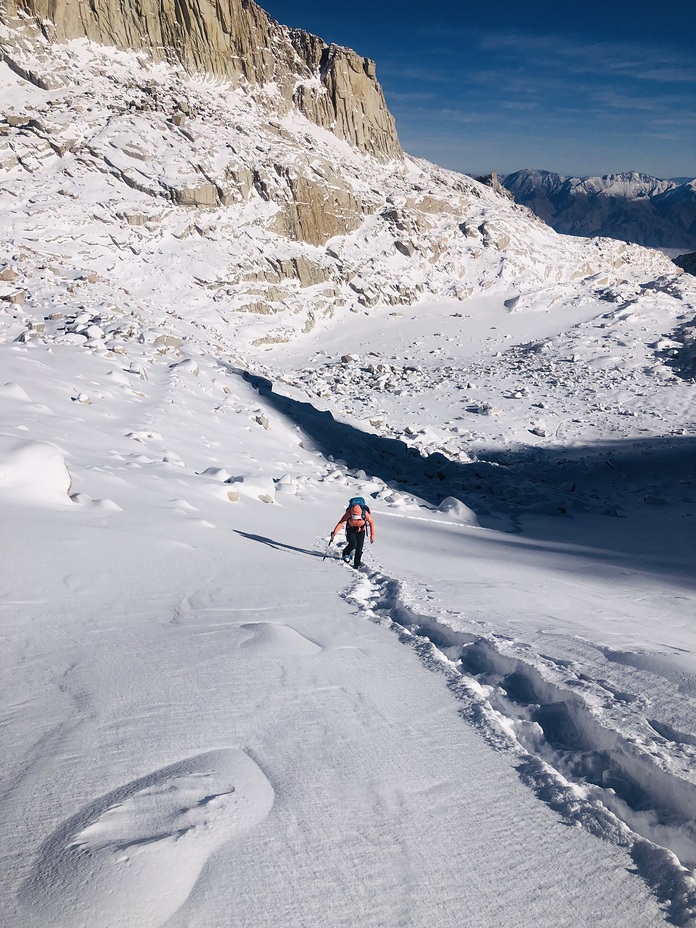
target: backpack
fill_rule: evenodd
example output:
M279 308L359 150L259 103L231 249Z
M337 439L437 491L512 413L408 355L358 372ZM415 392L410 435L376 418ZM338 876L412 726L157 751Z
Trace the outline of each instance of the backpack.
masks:
M371 512L363 497L354 497L349 500L346 513L349 514L353 506L357 505L361 507L362 526L357 527L364 529L367 521L367 515ZM351 520L349 519L347 524L351 524Z

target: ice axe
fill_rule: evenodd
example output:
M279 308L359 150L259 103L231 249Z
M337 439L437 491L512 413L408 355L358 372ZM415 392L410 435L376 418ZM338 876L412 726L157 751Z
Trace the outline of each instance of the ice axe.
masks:
M328 555L330 547L333 541L334 537L334 533L332 532L324 555L322 559L322 561L324 561Z

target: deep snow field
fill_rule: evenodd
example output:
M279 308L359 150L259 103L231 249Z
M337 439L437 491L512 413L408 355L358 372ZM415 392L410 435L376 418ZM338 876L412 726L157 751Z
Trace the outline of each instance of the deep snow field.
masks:
M182 215L170 216L161 239L118 239L100 197L118 195L113 178L77 168L58 207L49 154L45 175L13 167L3 176L0 326L0 511L2 520L0 730L0 918L3 928L407 928L576 928L696 925L696 616L695 603L696 443L693 367L685 334L696 315L696 285L641 273L658 260L636 249L636 274L600 300L585 283L521 292L506 278L461 302L441 300L339 313L286 344L252 345L223 310L183 289L187 275L213 272L224 245L225 217L200 212L214 236L164 241ZM369 498L377 536L358 572L340 563L328 535L353 494ZM531 226L528 236L558 250L559 268L585 246ZM273 320L245 319L254 337ZM480 208L495 213L491 192Z
M303 344L263 352L265 378L188 348L188 362L152 343L129 342L122 354L70 344L6 341L1 347L3 566L2 746L3 924L15 926L510 925L652 925L690 922L695 908L696 636L694 630L692 383L647 360L644 336L627 341L627 327L666 325L657 311L629 320L600 306L578 312L510 314L497 299L355 316ZM355 492L370 498L378 533L360 572L324 557L330 530ZM372 362L420 368L417 385L367 389ZM432 443L450 449L451 473L438 475ZM519 370L532 340L545 364ZM591 365L600 350L611 356L623 339L620 363ZM473 488L437 505L459 480ZM340 362L346 344L361 359ZM532 434L542 416L548 436Z

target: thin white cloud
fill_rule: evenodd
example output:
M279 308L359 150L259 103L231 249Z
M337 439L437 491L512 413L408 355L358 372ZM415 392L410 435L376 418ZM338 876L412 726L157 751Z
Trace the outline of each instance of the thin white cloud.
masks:
M536 102L528 102L513 100L508 101L503 101L501 105L503 109L507 109L523 111L528 111L538 109L540 103Z
M678 83L682 82L687 83L692 82L696 82L696 68L692 69L684 68L680 69L674 68L665 68L662 70L652 70L636 75L638 78L646 80L665 81Z
M561 65L570 72L607 75L611 74L646 81L675 82L696 82L696 57L676 53L672 50L634 42L587 42L571 36L506 32L502 33L490 33L481 37L478 44L482 51L512 53L518 58L529 59L529 64L537 68L557 68Z
M394 102L402 104L407 103L426 103L437 98L434 93L422 92L406 92L392 91L389 95L390 102Z

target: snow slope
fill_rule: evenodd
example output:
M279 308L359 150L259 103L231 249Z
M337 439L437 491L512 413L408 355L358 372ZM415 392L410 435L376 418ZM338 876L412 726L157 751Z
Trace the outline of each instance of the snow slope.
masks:
M375 216L328 246L363 272L342 310L304 326L314 293L298 286L277 314L240 315L215 297L223 262L301 252L263 226L267 204L253 198L239 209L184 212L168 206L156 231L122 220L124 187L83 153L5 167L0 221L6 274L0 312L0 503L2 518L0 728L2 923L13 928L278 926L652 926L696 923L696 634L694 630L694 384L690 345L696 311L695 284L653 252L559 237L473 182L466 188L471 236L440 212L432 220L449 251L428 278L422 256L407 262ZM383 196L387 180L405 199L456 190L457 177L419 162L385 168L337 147L335 158ZM359 572L338 562L327 538L349 495L368 496L378 532ZM255 111L247 98L201 81L201 134L212 138L230 112L253 126ZM90 120L133 71L131 57L79 48L104 93ZM408 272L429 298L411 303L357 298ZM454 301L449 285L463 271L471 299ZM152 155L156 146L139 122L128 130ZM129 205L152 207L150 194L134 191ZM75 99L55 104L56 112L72 113Z
M693 867L688 824L692 651L686 578L655 587L609 555L598 572L589 539L545 542L460 522L461 512L440 512L375 478L356 477L317 452L306 419L287 417L236 372L201 356L196 376L136 342L117 363L73 346L44 347L3 345L3 372L24 390L5 389L2 416L33 462L21 497L4 488L3 521L9 528L3 580L3 749L4 921L13 925L204 925L241 924L455 924L465 906L473 925L566 923L656 925L662 917L634 867L681 920L691 911L691 883L679 864L658 846L675 847ZM379 534L364 574L322 559L328 532L348 493L372 492ZM69 467L72 497L44 499L41 485L58 455ZM642 829L610 791L621 782L640 784ZM660 639L649 635L656 607L664 615ZM565 742L582 725L581 754ZM627 608L627 596L637 588L646 605ZM126 372L134 362L147 368L147 380ZM557 830L562 819L582 827Z

